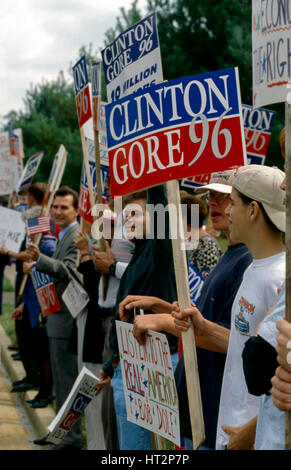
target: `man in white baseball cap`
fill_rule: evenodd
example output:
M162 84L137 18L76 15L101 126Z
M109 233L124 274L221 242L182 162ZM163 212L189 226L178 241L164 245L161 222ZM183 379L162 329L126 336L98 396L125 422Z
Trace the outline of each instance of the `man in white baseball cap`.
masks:
M197 308L186 309L182 312L173 312L177 328L183 331L189 328L186 320L190 314L195 328L195 334L204 337L208 349L218 348L227 352L220 401L216 443L216 449L251 449L254 445L259 398L249 394L245 381L242 364L242 353L245 343L249 337L254 335L255 329L263 319L267 311L275 304L278 295L277 290L282 284L285 277L285 249L282 239L282 233L285 228L284 202L285 198L280 186L285 176L280 169L257 165L248 165L237 170L232 183L231 202L229 211L231 225L230 234L232 241L239 240L247 246L253 256L253 261L244 272L243 278L233 303L231 313L231 330L206 319L201 315Z

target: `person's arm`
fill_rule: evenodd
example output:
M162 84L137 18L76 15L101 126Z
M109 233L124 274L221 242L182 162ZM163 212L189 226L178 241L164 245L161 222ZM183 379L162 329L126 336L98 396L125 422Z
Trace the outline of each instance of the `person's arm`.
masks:
M133 334L139 343L139 344L143 344L145 339L145 334L147 330L151 330L159 332L166 332L180 338L182 332L188 330L191 325L192 324L185 320L182 321L167 313L157 313L155 314L139 315L135 316ZM202 332L201 326L199 327L196 321L195 340L196 346L208 350L215 352L226 353L228 345L229 333L230 333L228 329L214 323L210 322L202 317L203 318L202 323L204 320L209 324L208 335ZM192 318L192 315L186 315L188 316ZM176 325L178 321L179 326Z
M208 320L204 317L196 307L190 308L180 311L179 307L176 305L174 310L172 311L172 315L174 318L176 327L181 333L187 331L190 327L192 322L195 332L195 337L196 345L201 348L215 352L227 353L230 331L229 329ZM188 317L191 321L189 323Z
M128 321L129 317L129 310L134 309L132 308L137 308L145 310L149 310L155 313L171 313L173 306L168 302L156 297L151 296L133 295L128 295L119 305L119 316L122 321Z
M3 243L2 246L0 248L0 254L4 255L8 257L13 258L20 261L25 261L28 259L28 255L26 250L21 251L18 253L10 251Z
M222 430L229 435L229 441L227 446L227 450L252 450L254 446L255 438L256 431L257 417L254 417L248 422L242 426L237 427L224 425L222 426Z

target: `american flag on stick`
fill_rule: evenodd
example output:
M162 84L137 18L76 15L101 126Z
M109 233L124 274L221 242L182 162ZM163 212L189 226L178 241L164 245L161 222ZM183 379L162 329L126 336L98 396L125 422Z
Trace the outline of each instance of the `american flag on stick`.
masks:
M36 217L27 219L27 224L28 234L29 236L36 235L36 234L50 232L50 218L47 216L39 216L41 217Z

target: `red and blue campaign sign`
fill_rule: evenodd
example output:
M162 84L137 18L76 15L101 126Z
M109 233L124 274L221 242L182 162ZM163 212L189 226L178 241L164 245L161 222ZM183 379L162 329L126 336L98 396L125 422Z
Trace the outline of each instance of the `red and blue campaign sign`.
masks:
M107 100L110 102L115 101L138 90L144 89L163 80L162 67L158 35L156 12L153 12L121 33L112 43L106 46L102 53L102 60L105 77L107 94Z
M71 406L62 422L60 424L60 428L64 429L65 431L69 431L75 422L77 421L88 405L91 402L92 398L85 395L79 392L72 403Z
M267 109L259 108L254 108L248 105L242 105L242 109L247 156L248 164L263 164L266 156L271 136L272 128L276 112Z
M80 188L79 199L79 215L87 221L93 224L93 218L91 214L91 210L92 210L90 202L88 182L84 164L83 166ZM105 184L108 179L109 175L109 169L105 167L101 166L100 168L101 172L102 195L106 201L107 188L105 190ZM93 188L97 188L96 183L96 167L95 162L89 160L90 174ZM95 194L95 199L97 199L97 194Z
M238 69L234 68L174 80L149 87L146 92L137 92L106 106L106 121L110 169L111 195L124 195L141 189L160 184L173 179L181 179L191 175L198 175L235 168L246 164L245 143L241 118L241 108Z
M34 266L31 270L31 276L41 310L43 315L47 316L60 310L60 306L53 282L52 278L48 275L38 271L37 271Z
M244 132L246 145L247 159L247 164L264 164L271 136L272 129L275 116L275 111L261 108L254 108L251 106L242 104L242 115L244 127ZM211 174L203 174L205 175L191 176L182 180L181 185L182 187L186 187L194 189L203 185L209 184L211 176Z
M78 118L79 122L79 127L81 127L86 121L92 117L89 86L88 76L85 55L73 66L73 71L75 90L76 101Z
M25 188L31 184L33 180L33 178L37 171L43 156L43 152L41 152L31 156L26 163L18 185L18 191L21 189Z

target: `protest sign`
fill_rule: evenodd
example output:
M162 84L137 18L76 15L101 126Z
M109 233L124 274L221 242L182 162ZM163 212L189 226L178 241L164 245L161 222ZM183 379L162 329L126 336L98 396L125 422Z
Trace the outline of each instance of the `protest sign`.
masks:
M0 245L5 244L8 250L18 254L22 242L25 236L26 228L24 221L22 220L21 213L11 209L4 207L0 206Z
M291 47L290 37L291 27L290 13L291 11L291 0L274 0L270 1L264 0L252 0L252 32L253 76L253 106L263 106L269 104L286 101L287 88L286 86L291 77L290 61Z
M76 318L81 311L85 308L89 301L89 297L87 293L80 283L79 283L74 279L72 279L62 294L62 298L68 309L73 317Z
M79 122L79 127L82 127L85 122L92 116L90 95L89 86L88 76L85 56L83 56L73 67L74 82L75 88L75 93L77 109L77 113Z
M133 335L133 325L125 322L116 321L116 326L123 383L127 414L127 420L147 429L168 439L178 445L180 445L179 410L178 401L170 351L167 338L164 334L148 331L146 335L145 345L140 346Z
M93 218L91 214L92 209L89 194L88 182L84 164L83 166L81 180L79 196L79 215L87 221L93 224ZM104 187L109 175L109 169L105 167L101 167L101 174L102 194L105 203L107 191ZM93 188L95 189L94 194L95 202L97 197L96 186L96 169L95 162L90 159L89 162L90 172L92 183Z
M26 163L18 184L18 191L23 189L29 186L32 182L35 175L37 171L43 156L43 152L41 152L31 156Z
M84 125L92 117L91 104L90 92L88 76L87 70L86 59L84 55L72 68L73 72L76 101L77 110L80 132L83 155L83 160L85 167L86 174L89 193L89 197L91 206L95 205L94 204L94 199L92 183L90 173L89 163L89 159L85 140Z
M99 132L98 130L99 136L99 159L101 165L109 167L108 151L107 146L107 140L106 121L105 110L106 102L100 102L100 109ZM94 135L90 131L90 127L85 124L84 127L85 140L87 152L90 160L94 160L95 156L95 152Z
M99 379L87 368L84 365L76 380L68 396L53 421L49 424L48 429L50 431L46 439L50 443L57 444L61 443L63 439L82 414L87 406L89 405L96 395L96 391L95 387L98 383Z
M265 159L270 141L273 124L276 112L261 108L255 108L243 104L242 107L243 122L246 145L247 158L248 164L264 164Z
M156 13L154 12L143 19L123 32L110 44L102 51L102 59L107 91L107 98L109 102L115 101L138 90L146 88L163 80L161 60L156 17Z
M188 176L225 170L244 165L246 161L245 144L243 133L238 73L238 69L228 69L175 80L152 86L145 92L138 92L106 106L106 119L110 172L111 194L122 195L175 179L180 179Z
M30 273L33 284L42 313L45 317L59 311L60 307L58 299L53 282L53 279L48 275L44 273L38 271L33 267Z
M0 195L7 195L12 193L14 189L14 182L13 171L15 171L15 167L13 170L11 159L12 158L10 152L10 148L8 132L4 132L0 134Z
M247 159L247 164L264 164L271 136L275 115L275 111L261 108L254 108L248 105L242 104L242 116L244 128L244 133L246 145ZM211 174L203 174L205 175L192 176L182 179L180 186L193 189L210 183Z

